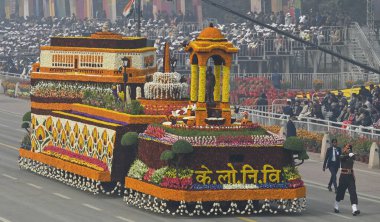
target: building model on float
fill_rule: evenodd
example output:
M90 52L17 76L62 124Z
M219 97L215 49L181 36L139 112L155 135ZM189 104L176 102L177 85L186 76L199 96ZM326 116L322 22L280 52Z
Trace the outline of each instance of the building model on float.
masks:
M246 113L241 120L233 118L229 102L230 68L233 54L239 50L229 43L217 28L211 26L204 29L195 40L190 42L184 49L190 54L191 68L190 85L183 81L180 74L170 71L169 50L166 46L163 73L157 71L155 48L147 46L147 38L135 37L125 37L107 31L107 27L89 37L52 37L50 46L41 47L40 63L34 64L32 75L31 115L24 115L24 120L30 120L30 145L24 145L20 150L20 167L89 192L123 195L127 204L155 212L184 215L245 214L282 210L297 212L305 208L305 188L295 167L294 156L303 159L304 153L295 151L284 145L284 138L267 131L248 120ZM208 60L213 60L213 67L207 68ZM214 83L210 86L210 77Z

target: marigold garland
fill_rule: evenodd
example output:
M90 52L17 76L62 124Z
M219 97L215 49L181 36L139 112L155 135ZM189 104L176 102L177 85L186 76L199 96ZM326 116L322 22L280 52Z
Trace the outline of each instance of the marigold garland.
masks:
M199 91L198 98L198 102L205 102L206 90L206 66L199 66L199 88L198 86Z
M198 65L194 64L192 64L191 67L191 87L190 94L191 94L190 98L192 102L196 102L197 101L198 89L198 80L199 76L198 71Z
M167 117L164 115L132 115L118 112L101 108L94 107L81 104L73 104L72 109L74 111L80 112L87 113L91 115L104 116L106 116L111 119L132 124L145 124L156 123L160 123L166 120Z
M288 199L301 198L306 196L306 188L302 187L294 189L264 189L242 190L213 190L191 191L179 190L163 188L155 185L138 180L126 176L125 181L125 188L127 188L153 196L162 199L166 200L181 201L191 202L204 201L222 201L245 200L265 200Z
M72 104L70 103L47 103L31 102L31 107L32 109L49 110L62 110L60 111L67 110L71 110Z
M223 66L223 79L222 98L222 102L227 103L229 102L230 86L230 67L226 66Z
M112 181L111 180L111 176L109 172L103 172L88 168L89 167L82 166L62 160L44 154L32 152L24 149L19 149L19 151L20 157L24 157L30 159L46 164L50 166L58 168L75 174L93 179L97 181L108 182Z

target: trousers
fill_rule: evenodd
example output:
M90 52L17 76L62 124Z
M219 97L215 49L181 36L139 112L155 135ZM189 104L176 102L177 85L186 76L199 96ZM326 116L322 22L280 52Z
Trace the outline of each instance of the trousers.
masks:
M337 187L337 181L336 183L337 177L338 167L334 166L330 166L329 168L331 175L330 180L328 184L328 187L331 187L332 184L336 189Z
M339 180L339 185L337 190L336 199L338 202L344 199L344 196L347 189L349 190L351 204L358 204L358 200L356 191L355 178L353 174L341 174Z

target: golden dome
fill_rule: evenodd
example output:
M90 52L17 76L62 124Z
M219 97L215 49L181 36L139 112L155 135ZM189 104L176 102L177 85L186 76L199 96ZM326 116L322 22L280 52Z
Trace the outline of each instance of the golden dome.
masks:
M200 40L225 40L225 38L219 29L215 28L211 23L210 26L206 28L203 29L199 35L197 39Z

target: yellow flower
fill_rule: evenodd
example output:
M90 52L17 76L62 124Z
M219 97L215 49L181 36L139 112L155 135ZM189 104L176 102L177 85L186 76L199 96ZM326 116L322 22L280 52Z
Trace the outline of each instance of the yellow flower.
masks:
M39 126L36 131L36 136L39 141L45 140L46 136L46 134L44 128L41 126Z
M51 132L52 132L52 128L53 124L52 117L50 116L46 119L45 124L45 126L48 131Z

